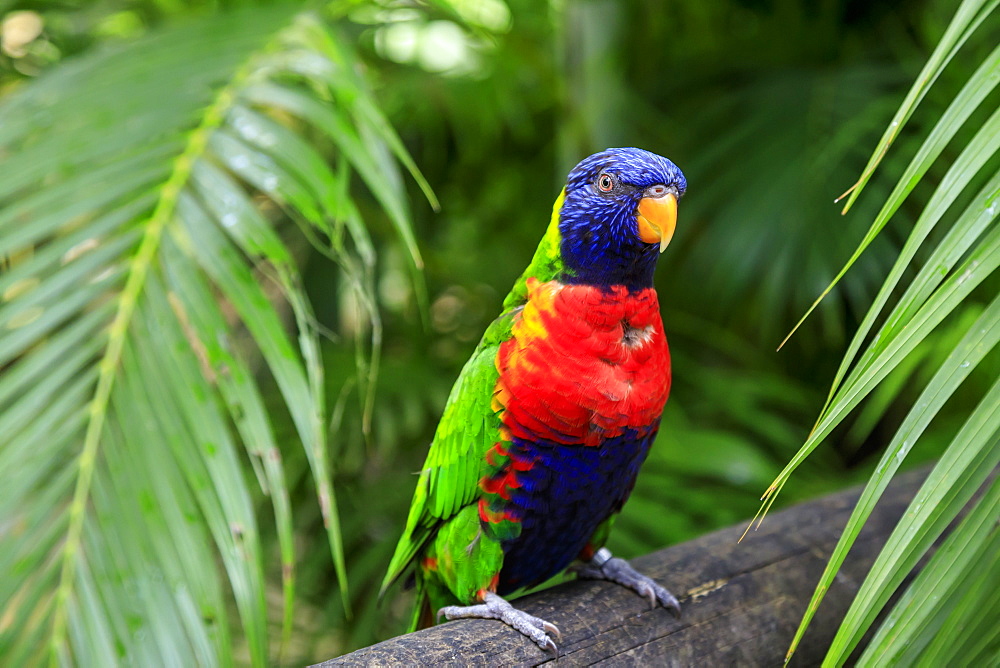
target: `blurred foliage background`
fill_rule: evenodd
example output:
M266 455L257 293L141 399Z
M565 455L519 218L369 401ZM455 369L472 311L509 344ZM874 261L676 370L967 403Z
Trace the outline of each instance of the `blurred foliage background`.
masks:
M634 556L746 519L756 510L759 496L809 434L847 346L892 265L922 205L948 165L936 165L860 260L779 353L776 346L849 258L921 139L996 41L974 39L948 66L848 216L832 200L855 182L882 131L954 14L954 1L926 0L895 2L760 0L708 0L704 2L487 0L266 3L232 0L0 0L0 102L30 94L32 87L88 58L209 23L219 16L275 12L275 30L307 11L330 33L333 91L339 70L364 83L337 101L371 97L441 204L393 166L373 176L357 166L331 129L329 140L278 112L271 116L305 138L339 175L354 211L342 217L363 222L369 241L327 230L331 243L318 243L294 215L263 200L286 203L220 156L245 182L248 199L265 211L302 273L285 287L312 304L305 319L273 290L268 297L289 331L311 330L325 371L312 397L320 398L352 611L346 615L314 479L317 475L273 368L251 363L282 460L295 558L294 613L287 622L281 526L270 519L273 500L249 484L257 516L270 644L234 627L235 662L261 661L252 646L263 641L269 662L291 665L323 659L401 632L409 602L404 593L375 606L378 585L403 523L414 480L452 382L534 250L567 170L583 156L609 146L635 145L666 155L684 169L691 187L680 208L678 232L656 273L674 363L674 383L661 434L609 546L622 556ZM863 481L936 366L997 287L987 281L962 310L933 333L801 467L778 501L784 505ZM978 367L916 445L907 467L937 456L998 372L996 355ZM29 609L22 599L0 616L0 649L18 646L10 619ZM378 147L361 135L380 165L407 158L390 139ZM8 270L16 269L25 251L17 244L2 248ZM15 530L19 509L5 507L0 537ZM5 158L25 145L0 143L0 173L13 167ZM244 454L235 464L249 481L257 464ZM251 348L257 336L235 325L233 337ZM44 468L56 472L72 464L72 450ZM30 191L4 192L6 207ZM972 136L976 122L961 130L956 145ZM229 80L214 78L203 84L216 92ZM972 117L981 123L991 109L989 102ZM4 355L7 376L20 359ZM396 194L379 196L378 178ZM155 94L171 98L171 82ZM998 35L995 14L986 35ZM44 620L32 632L44 637Z

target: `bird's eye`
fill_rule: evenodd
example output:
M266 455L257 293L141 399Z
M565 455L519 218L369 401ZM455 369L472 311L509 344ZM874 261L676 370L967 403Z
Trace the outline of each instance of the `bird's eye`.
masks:
M615 184L615 179L610 173L601 173L597 180L597 186L600 191L605 192L610 192L613 188Z

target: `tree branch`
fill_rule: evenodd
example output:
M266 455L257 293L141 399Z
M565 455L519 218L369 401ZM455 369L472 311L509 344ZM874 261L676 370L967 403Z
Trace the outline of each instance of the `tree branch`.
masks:
M780 665L818 579L860 492L860 487L786 509L767 518L759 531L750 531L742 543L736 543L746 527L739 525L633 560L633 565L669 588L682 603L682 619L676 620L663 608L651 610L647 601L615 584L576 580L518 600L517 607L557 625L563 633L558 659L566 665L582 665L605 661L635 665ZM326 668L345 665L535 665L553 660L530 641L499 622L487 620L459 620L398 637L317 665ZM792 661L794 666L818 664L874 559L930 468L896 476L870 519L826 597Z

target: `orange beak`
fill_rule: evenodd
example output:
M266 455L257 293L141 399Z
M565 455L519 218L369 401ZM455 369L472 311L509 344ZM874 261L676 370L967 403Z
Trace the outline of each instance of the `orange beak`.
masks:
M674 195L669 193L662 197L644 197L639 201L637 218L639 237L644 243L658 243L660 252L664 251L673 236L676 224L677 210L677 201Z

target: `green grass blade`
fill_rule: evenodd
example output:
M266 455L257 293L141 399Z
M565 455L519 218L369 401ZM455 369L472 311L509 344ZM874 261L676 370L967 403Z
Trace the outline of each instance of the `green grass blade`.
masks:
M955 349L942 364L924 390L896 433L866 486L828 562L786 656L786 662L790 659L830 585L872 510L913 445L942 406L980 361L1000 340L1000 297L998 297L973 324Z
M867 335L870 325L882 310L886 301L913 260L918 250L950 207L967 187L970 182L1000 149L1000 109L987 120L954 161L920 215L888 277L854 340L857 344ZM905 314L907 304L911 310L917 306L910 301L905 301L896 309L895 318L890 318L860 359L852 373L856 374L867 366L892 338L892 330L906 324ZM977 210L987 222L997 214L995 187L983 200L974 201L969 210ZM848 352L853 362L853 356L854 347ZM931 269L940 273L940 268L936 266ZM851 384L850 376L844 384ZM832 387L831 398L837 386Z
M1000 462L1000 448L996 447L997 430L1000 423L1000 380L991 389L972 413L919 490L878 556L846 615L828 653L828 660L838 664L846 660L892 595L910 572Z
M949 62L977 28L1000 4L997 0L964 0L957 10L950 24L913 85L877 146L857 183L848 191L850 195L844 207L844 213L851 207L883 158L886 152L923 98Z
M884 665L896 661L912 662L946 621L953 608L947 602L950 597L961 593L963 587L975 583L976 575L995 574L997 567L996 555L1000 552L1000 526L996 520L1000 515L1000 478L995 478L983 496L919 574L887 617L859 660L858 666Z
M812 432L806 442L772 484L764 498L770 501L790 475L848 413L912 351L948 315L963 302L966 296L1000 265L1000 228L994 227L963 263L927 301L903 330L887 341L883 351L863 370L842 387L838 395Z
M844 266L785 338L786 342L850 268L881 231L910 194L916 185L973 112L1000 82L996 75L1000 62L1000 47L998 47L983 62L943 114L902 175L856 250ZM854 338L836 375L830 391L831 398L852 362L899 278L884 285ZM899 126L891 125L884 138L895 134ZM945 63L940 63L932 78L936 78ZM873 155L872 170L878 162ZM860 191L859 187L852 195L852 200ZM904 114L907 118L912 112L912 108ZM900 110L894 123L899 123ZM877 149L876 156L881 154Z
M959 591L952 598L951 610L935 635L923 649L920 661L926 665L988 665L1000 656L1000 640L995 621L1000 615L1000 568L996 567L995 554L984 554L981 565L973 568L968 583L958 583L964 591ZM995 446L1000 447L1000 441Z

